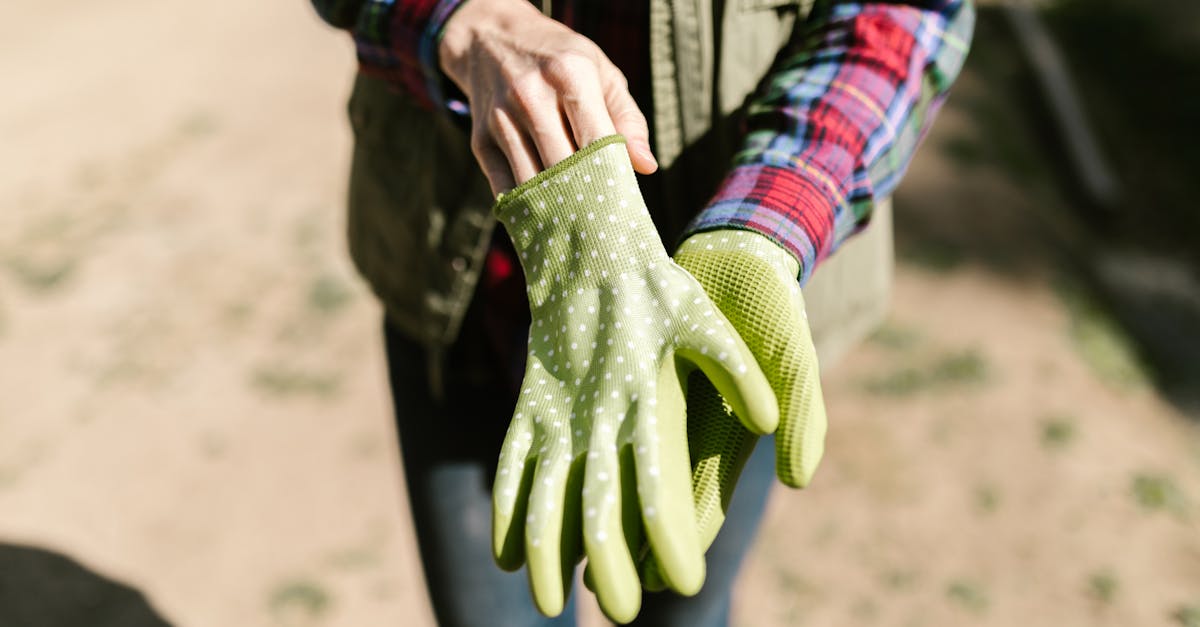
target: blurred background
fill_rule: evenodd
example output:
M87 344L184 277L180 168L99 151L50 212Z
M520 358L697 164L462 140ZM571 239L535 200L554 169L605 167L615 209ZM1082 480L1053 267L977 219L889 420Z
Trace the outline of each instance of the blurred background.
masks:
M380 311L348 263L343 240L343 202L351 141L343 109L355 65L349 38L322 25L304 0L261 0L228 7L202 2L14 0L0 28L0 627L432 625L403 494L379 335ZM981 1L974 49L945 109L896 195L898 264L891 319L824 379L831 426L828 455L814 485L803 493L778 490L737 592L736 625L1155 625L1200 626L1200 213L1196 207L1200 149L1200 2L1060 0L1029 9Z

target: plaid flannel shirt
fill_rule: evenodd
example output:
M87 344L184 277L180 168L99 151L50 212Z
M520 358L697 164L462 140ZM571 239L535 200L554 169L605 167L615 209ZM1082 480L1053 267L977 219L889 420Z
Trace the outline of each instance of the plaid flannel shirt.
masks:
M892 193L963 63L973 29L974 13L970 0L910 0L906 2L834 2L821 3L798 30L750 104L745 140L723 182L689 227L688 232L727 228L750 229L769 237L793 253L801 263L801 283L805 283L817 264L868 222L874 201ZM329 23L353 31L362 71L385 78L428 107L441 106L465 115L466 104L452 95L437 63L437 45L446 21L462 0L311 0ZM552 16L595 41L601 48L622 55L611 57L635 87L648 71L646 2L614 0L603 5L576 0L555 0Z

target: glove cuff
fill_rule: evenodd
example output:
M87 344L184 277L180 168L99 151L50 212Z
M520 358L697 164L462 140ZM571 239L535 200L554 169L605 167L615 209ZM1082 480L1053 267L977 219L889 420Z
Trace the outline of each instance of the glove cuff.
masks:
M593 142L566 159L498 198L493 210L512 240L525 274L531 306L536 307L552 298L551 285L578 290L594 287L610 275L623 276L638 269L652 268L670 262L641 195L623 137L614 135Z
M620 175L622 160L613 158L611 154L599 154L608 146L619 145L621 154L627 154L625 147L626 141L622 135L610 135L594 141L566 158L509 191L498 195L492 209L493 215L507 226L519 225L524 219L550 215L576 197L565 195L568 190L578 194L601 186L591 184L595 180L584 181L584 177L595 178L597 174ZM547 189L551 179L561 178L567 177L562 187L563 202L538 207L536 211L530 209L530 205L536 205L537 201L544 201L548 197L556 199L557 195L538 191ZM623 160L628 169L627 176L620 177L622 183L631 181L636 188L636 179L627 156ZM578 170L580 175L572 182L569 177ZM594 160L590 165L585 162L590 157ZM586 196L574 202L586 201Z
M787 249L765 236L755 231L732 228L701 232L691 235L680 244L675 255L675 261L688 270L687 260L690 255L711 253L728 255L732 259L749 254L764 260L783 275L794 281L800 271L800 263Z

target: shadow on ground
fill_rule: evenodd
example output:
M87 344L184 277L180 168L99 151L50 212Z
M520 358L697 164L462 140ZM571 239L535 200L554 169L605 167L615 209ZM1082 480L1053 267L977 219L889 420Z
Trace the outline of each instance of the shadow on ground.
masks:
M66 556L40 548L0 543L0 625L7 627L171 627L171 623L159 615L138 590L97 573Z

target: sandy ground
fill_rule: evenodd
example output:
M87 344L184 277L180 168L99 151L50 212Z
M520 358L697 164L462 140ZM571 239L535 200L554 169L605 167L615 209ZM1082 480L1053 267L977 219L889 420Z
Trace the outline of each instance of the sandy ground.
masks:
M350 139L342 108L354 65L349 41L321 25L303 1L266 0L229 6L195 2L14 0L0 28L0 138L0 552L0 577L55 589L5 562L4 547L36 547L69 557L96 574L138 589L163 619L177 626L432 625L405 506L379 339L379 309L346 261L342 209ZM1089 338L1121 351L1045 271L1000 272L985 263L930 264L920 259L899 264L892 322L825 377L831 429L826 463L809 491L779 491L737 592L736 625L1196 625L1200 613L1200 428L1163 402L1145 381L1097 366ZM1022 239L1023 216L1037 211L1020 187L988 175L957 172L939 149L940 138L971 138L971 121L951 106L897 199L898 221L919 217L929 197L964 210L963 222L985 222L994 238Z

